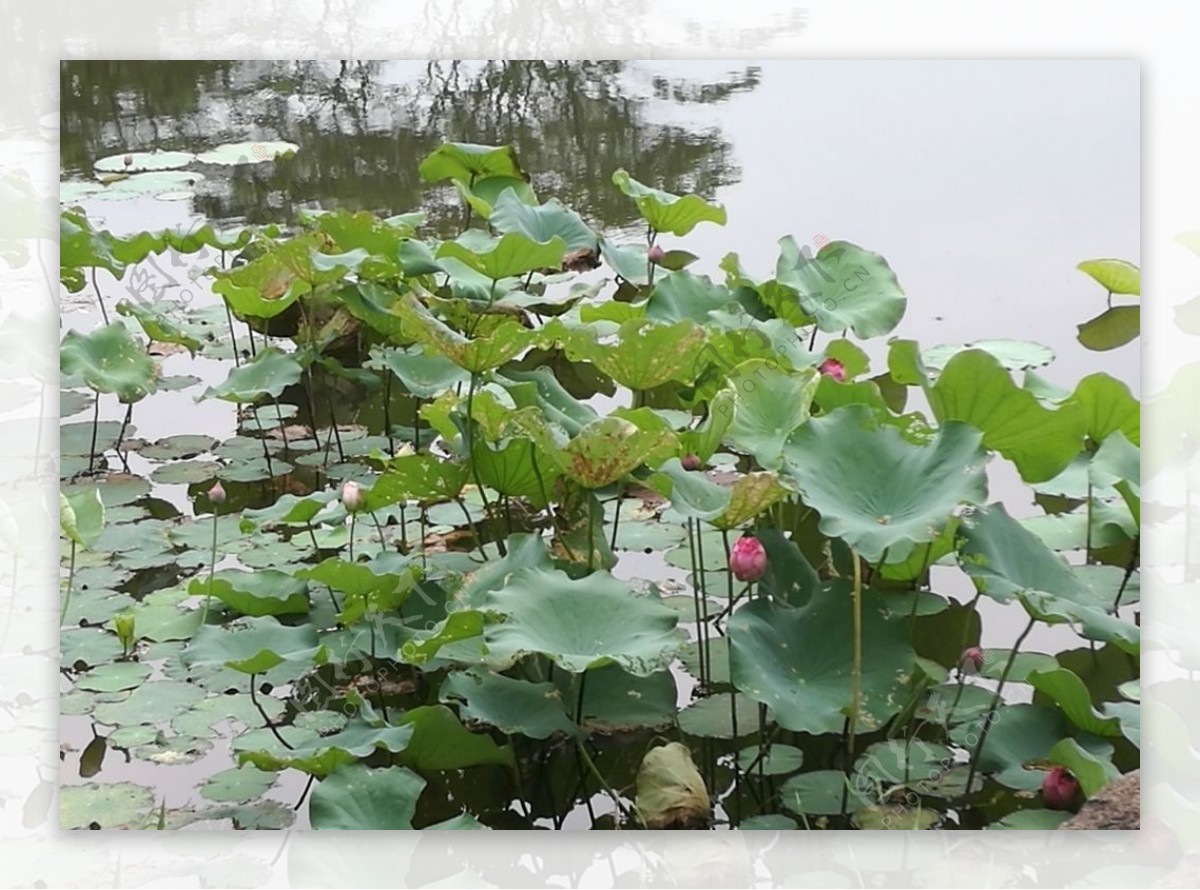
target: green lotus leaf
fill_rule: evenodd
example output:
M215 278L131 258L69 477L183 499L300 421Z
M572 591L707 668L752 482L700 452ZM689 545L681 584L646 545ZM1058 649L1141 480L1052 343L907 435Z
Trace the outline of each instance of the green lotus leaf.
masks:
M516 356L532 344L534 335L516 321L506 320L486 335L471 339L455 331L433 316L412 293L408 293L396 305L397 310L405 319L405 333L424 347L449 359L467 371L477 373L498 367Z
M478 179L497 176L517 178L523 181L527 178L521 169L512 146L492 146L464 143L444 143L423 159L418 168L419 175L427 182L439 182L447 180L460 180L470 183Z
M470 233L480 231L471 229L456 241L445 242L437 249L436 256L440 260L447 257L455 259L492 281L523 275L529 272L542 269L557 269L560 265L567 246L562 238L556 235L544 242L535 241L524 235L514 231L506 233L497 239L489 239L485 242L475 237L467 238Z
M1013 461L1026 482L1040 482L1054 477L1079 453L1084 433L1084 414L1075 403L1067 403L1054 410L1044 408L1030 392L1017 386L995 357L978 350L969 350L953 356L928 394L931 406L939 421L959 421L970 424L983 432L983 445Z
M115 306L118 314L135 318L150 341L183 346L194 357L200 346L200 342L180 328L168 317L169 305L157 304L149 306L122 300Z
M708 791L687 747L678 741L650 749L644 757L637 772L635 806L647 829L690 828L708 825L711 818L711 804Z
M1140 403L1130 392L1126 384L1104 373L1096 373L1086 377L1076 386L1074 397L1083 408L1085 435L1095 443L1103 443L1111 433L1120 431L1127 440L1135 445L1140 444ZM1127 478L1138 478L1136 474Z
M356 717L339 730L328 735L307 735L300 739L291 739L292 748L285 748L271 735L263 735L264 748L245 748L237 753L240 764L252 764L261 770L276 771L286 769L297 769L319 778L330 775L341 767L383 750L393 754L405 751L416 733L412 727L383 725L382 721L371 722L361 717ZM245 736L238 741L245 745Z
M1078 675L1066 668L1055 667L1049 669L1035 670L1029 673L1026 680L1036 691L1054 701L1073 724L1083 731L1096 735L1109 737L1121 734L1120 721L1115 717L1104 717L1092 706L1090 694L1086 685Z
M1110 308L1099 315L1078 326L1077 340L1087 348L1094 351L1107 351L1121 347L1131 342L1140 335L1140 308L1136 306L1120 306Z
M797 606L806 605L821 582L819 576L794 540L788 540L779 529L768 527L757 530L756 536L766 551L768 559L766 572L759 582L760 591L777 602Z
M60 493L60 531L70 540L87 549L93 546L104 530L105 508L99 490L95 487L89 487L69 494Z
M315 830L411 830L418 799L426 784L426 780L410 770L400 767L373 769L357 763L340 766L319 783L312 793L309 809L310 823Z
M678 720L679 728L683 733L700 738L740 739L758 733L759 704L750 696L718 693L699 700L679 711ZM719 667L720 659L715 656L714 667Z
M361 281L356 284L338 289L337 298L343 308L352 316L385 337L404 340L403 334L405 327L404 320L394 309L400 295L393 290L371 281ZM373 356L380 347L376 347L372 351Z
M404 713L398 722L413 729L413 736L406 748L398 756L404 765L423 770L454 770L485 764L514 765L513 749L508 745L500 746L487 734L472 732L464 727L452 710L443 705L433 705L415 708Z
M59 791L59 827L64 830L75 829L86 829L94 826L102 829L147 827L152 818L155 805L155 796L152 789L129 782L116 782L61 787Z
M922 358L926 368L936 371L943 369L948 361L959 353L971 349L982 351L992 355L1006 370L1015 371L1040 367L1051 363L1055 357L1053 350L1039 343L1006 339L972 341L966 344L942 345L923 351Z
M1140 271L1139 267L1127 261L1115 259L1097 259L1080 262L1076 268L1091 277L1111 294L1130 295L1140 295Z
M944 745L917 739L892 739L872 744L861 754L855 766L856 773L861 777L885 786L916 784L929 781L947 770L954 757L952 750Z
M501 198L510 191L513 195L512 200L522 204L537 204L537 198L532 186L523 179L509 176L488 176L469 183L460 179L454 179L453 184L463 199L480 218L492 222L492 227L502 231L508 231L495 226L492 217Z
M752 767L756 774L761 766L762 775L786 775L796 772L802 767L804 760L804 752L800 749L789 745L776 743L769 746L766 756L759 760L760 749L756 746L746 748L738 753L737 762L740 770L749 771Z
M964 424L948 422L929 446L917 446L905 441L898 431L887 425L879 426L870 410L854 405L810 421L790 437L785 456L786 473L797 483L806 503L821 513L820 529L827 536L841 538L870 562L881 560L886 552L894 559L907 557L914 545L935 539L960 504L979 503L986 497L985 455L980 448L980 433Z
M670 325L654 323L645 319L633 319L622 324L613 343L601 343L589 332L582 332L568 341L565 352L570 360L590 362L617 383L637 391L647 390L671 381L686 382L694 379L705 342L706 332L693 322L684 320Z
M449 359L441 355L430 355L420 351L419 347L404 349L377 347L371 350L371 359L365 366L388 371L398 377L407 391L420 399L430 399L455 388L456 384L469 382L470 375Z
M1029 675L1035 671L1053 670L1057 668L1058 664L1054 656L1033 652L1017 652L1008 671L1007 682L1012 683L1026 682ZM984 662L979 671L979 676L998 681L1008 665L1012 650L988 647L984 652Z
M797 609L758 599L735 611L729 620L732 680L745 696L769 706L780 726L793 731L817 734L842 732L850 706L853 632L849 584L840 580L820 586L806 605ZM908 639L906 616L898 616L887 610L883 596L864 590L862 606L862 649L861 696L856 731L863 734L880 728L904 704L904 690L915 656Z
M303 581L283 572L271 570L261 570L253 572L227 569L215 573L210 584L207 575L194 578L189 585L189 593L195 596L202 596L210 593L242 615L259 616L307 613L309 608L308 585Z
M518 734L537 739L545 739L556 733L574 736L580 732L568 716L562 696L554 684L547 682L537 683L516 679L482 669L471 669L450 674L441 686L439 697L440 702L458 704L460 716L466 721L489 724L507 735Z
M218 385L207 389L201 398L215 397L228 401L239 402L253 402L264 396L279 397L286 388L298 383L303 373L302 366L293 355L274 348L260 349L256 356L230 371L225 381Z
M1084 796L1090 798L1120 776L1120 772L1109 759L1099 756L1083 747L1075 738L1065 738L1058 741L1048 753L1046 759L1052 763L1066 767L1078 780Z
M293 627L283 625L277 619L268 616L242 618L223 627L208 625L201 626L181 656L184 664L198 668L225 666L246 674L262 673L286 661L305 663L323 661L325 653L318 641L315 627L310 624Z
M1110 600L1103 599L1077 575L1073 568L1018 522L1010 517L1002 505L994 504L975 510L960 521L959 562L982 593L1003 603L1018 598L1033 617L1050 622L1068 622L1079 626L1080 633L1087 638L1114 642L1127 651L1137 651L1140 634L1137 627L1109 614Z
M488 595L484 609L503 616L503 621L485 626L484 636L491 658L498 663L510 663L527 653L539 653L551 658L560 669L576 673L614 663L636 676L645 676L667 667L682 641L676 627L678 616L652 598L636 595L628 585L601 571L575 581L562 572L528 568L512 575L503 589Z
M99 159L92 166L97 173L134 173L178 169L186 166L194 161L196 156L189 152L154 150L146 152L137 152L116 154Z
M439 656L440 651L443 647L452 646L463 641L482 637L485 625L485 617L483 613L472 609L453 612L428 632L405 642L397 653L397 659L403 663L417 665L422 665Z
M467 479L468 471L466 465L438 459L432 455L414 454L394 458L388 461L385 471L377 478L365 496L365 510L374 511L392 504L408 501L430 502L457 499Z
M223 297L239 318L274 318L287 310L301 297L312 292L313 283L297 274L298 260L292 256L294 250L287 252L272 250L247 263L229 270L214 272L213 292Z
M635 286L644 286L648 284L650 267L648 263L645 245L617 245L605 238L600 238L600 254L604 262L623 280Z
M138 401L155 390L159 371L157 366L122 323L113 323L96 329L87 335L82 335L75 331L68 331L60 346L60 371L63 376L79 376L87 386L100 393L115 393L121 402L130 403Z
M858 830L897 830L910 831L931 829L941 820L937 811L926 809L913 809L901 804L879 806L870 806L854 811L851 822Z
M1103 705L1103 710L1106 716L1114 717L1119 721L1122 734L1136 747L1140 748L1141 712L1140 705L1136 702L1108 702Z
M133 689L143 685L151 673L150 668L137 662L116 662L101 665L78 677L75 684L76 688L96 692L116 692Z
M613 173L612 181L624 194L633 199L642 217L655 232L667 232L681 237L688 234L698 223L707 221L723 226L728 218L723 205L708 202L699 196L692 194L680 196L649 187L635 180L622 168Z
M518 407L537 407L549 420L562 428L570 435L576 435L585 425L599 417L594 408L570 394L547 367L527 371L507 370L501 381L517 381L507 383L506 387Z
M761 466L771 471L782 466L784 444L793 433L808 421L812 402L821 378L816 369L808 368L799 371L782 371L761 359L753 359L737 366L728 377L727 387L734 395L732 420L724 441L735 448L753 454Z
M671 443L673 436L668 432L641 429L632 422L616 417L603 417L589 423L565 447L559 459L563 468L575 482L587 489L598 489L617 481L644 463L655 453L662 453Z
M583 221L579 214L567 208L556 199L552 199L541 205L531 206L532 202L523 199L516 189L501 191L493 204L490 223L495 230L502 233L516 232L537 243L546 243L557 237L562 240L567 251L583 250L594 251L598 250L598 236ZM477 183L475 187L477 193L481 183Z
M978 759L979 769L1009 788L1032 791L1041 788L1044 772L1037 767L1044 763L1055 744L1067 734L1067 723L1057 710L1030 704L1003 705L996 710L986 741ZM951 739L973 751L978 747L982 724L982 715L956 726L951 732Z
M325 560L316 566L302 570L296 574L300 578L316 581L344 595L339 621L346 626L353 625L369 611L375 613L391 613L400 608L414 589L417 579L417 566L404 564L404 556L392 553L385 555L396 558L387 560L390 565L353 563L334 557Z
M331 503L338 498L338 491L323 491L310 494L302 498L291 494L284 494L267 508L244 510L238 523L240 530L247 534L261 528L269 527L276 524L295 525L306 525Z
M103 268L119 279L123 276L127 262L115 257L113 251L117 241L108 231L96 231L85 215L67 209L60 214L60 263L63 283L72 293L77 292L85 286L85 280L77 271L83 268Z
M709 480L703 473L685 470L676 457L662 465L659 471L647 480L648 485L671 499L673 507L685 516L708 521L719 529L733 529L752 519L786 495L787 491L775 473L765 471L739 475L730 487L719 485Z
M506 496L521 498L538 508L544 508L553 495L553 484L561 472L552 459L539 458L536 453L537 445L529 439L515 438L494 446L478 439L472 445L473 468L481 484Z
M226 166L232 166L267 162L299 151L299 146L293 143L282 141L265 141L263 142L247 142L223 144L197 155L196 159L199 163Z
M873 803L852 783L845 773L835 770L822 770L802 774L789 779L780 790L780 801L785 808L805 816L832 815L845 812L852 813Z
M111 726L126 726L164 723L184 713L205 698L205 691L195 685L175 680L160 680L139 685L121 700L99 702L91 712L96 721Z
M726 388L714 394L707 404L707 415L701 423L693 429L682 432L679 436L682 453L695 455L702 461L709 461L719 448L733 418L734 393Z
M646 304L646 317L654 321L675 322L687 319L702 324L709 322L709 312L742 307L731 291L722 285L714 284L709 278L684 271L670 273L657 279L653 290Z
M884 258L849 242L835 241L826 244L812 257L805 255L790 235L779 240L781 251L776 270L776 280L798 292L800 308L815 319L820 330L830 332L851 329L861 339L883 335L894 329L904 315L907 301L894 273Z
M424 218L424 214L418 213L382 219L375 214L365 211L353 212L340 208L334 210L310 212L303 216L304 221L314 223L319 230L329 235L338 249L344 252L363 249L377 262L382 262L387 270L393 273L397 270L396 259L401 243L411 237Z
M1038 809L1022 809L1008 814L992 824L985 826L985 830L1054 830L1073 815L1069 811Z
M669 670L661 670L646 676L638 676L627 672L615 663L587 670L583 697L581 727L585 733L613 734L648 728L665 728L675 720L678 694L674 677ZM564 672L555 672L554 684L573 715L578 706L580 676Z
M275 773L260 770L254 767L240 766L219 772L209 777L199 788L199 794L206 799L218 802L244 803L257 799L273 786L277 778Z

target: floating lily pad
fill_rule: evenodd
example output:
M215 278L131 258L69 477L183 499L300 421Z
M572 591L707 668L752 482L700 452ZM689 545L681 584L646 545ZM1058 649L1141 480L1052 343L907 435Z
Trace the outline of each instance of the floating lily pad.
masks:
M189 152L154 150L147 152L134 152L111 155L96 161L93 168L98 172L109 173L138 173L178 169L186 166L195 160L195 155Z
M178 461L154 468L150 475L151 480L160 484L180 484L189 485L216 479L222 468L221 464L211 461Z
M553 684L528 682L481 670L452 673L442 685L439 695L442 702L459 703L460 714L464 720L486 723L506 734L520 734L539 740L558 732L574 736L578 730L568 717L562 696Z
M142 685L151 673L149 667L136 662L121 662L101 665L76 679L76 686L81 689L99 692L115 692L137 688Z
M281 624L273 617L247 617L223 627L205 625L199 629L183 655L184 663L201 667L212 665L224 665L247 674L261 673L286 661L305 663L323 659L323 650L319 645L315 628L309 624L291 628Z
M59 792L59 824L62 829L85 829L94 827L103 829L148 827L155 799L151 789L128 782L63 786Z
M143 447L138 451L142 456L152 460L176 460L193 458L203 454L212 452L218 443L217 439L206 435L184 434L169 437Z
M98 722L115 727L142 724L154 724L166 722L187 710L205 697L205 691L191 684L170 680L160 680L139 686L121 701L98 704L93 710L93 716Z
M101 393L115 393L122 402L129 403L137 401L154 391L158 368L123 324L115 323L98 328L85 336L69 330L60 346L60 362L62 375L80 375L88 386Z
M283 572L271 570L262 570L251 572L232 570L222 570L213 576L211 583L207 575L194 579L189 586L189 593L195 596L212 595L243 615L258 616L307 613L309 607L307 583Z
M679 711L678 719L680 730L686 734L698 737L728 739L744 737L758 733L758 703L746 695L736 695L736 704L730 701L735 697L728 693L720 693L700 700ZM736 715L736 734L733 726Z
M772 744L768 749L767 753L760 761L758 747L749 747L739 752L737 762L740 770L749 771L753 767L752 774L761 771L764 775L786 775L796 772L801 768L804 758L803 751L796 747L783 744Z
M416 811L417 801L426 783L419 775L401 767L371 769L359 764L348 764L334 771L313 790L309 810L310 821L314 829L337 830L408 830L413 828L412 819Z
M294 153L299 150L299 146L293 143L281 141L273 142L266 141L262 142L248 142L224 144L210 150L197 154L196 159L199 163L216 165L229 166L258 163L275 160L279 156Z
M242 766L217 773L207 779L199 788L200 795L211 801L234 803L246 803L259 797L273 786L277 778L277 773L261 771L251 766Z
M925 366L929 369L937 371L942 369L953 356L968 349L982 350L996 358L1006 370L1026 370L1043 366L1052 362L1056 356L1052 349L1041 344L1029 341L999 339L974 341L966 344L942 345L923 351L922 358Z
M860 830L927 830L933 828L940 820L939 814L935 811L927 809L915 809L899 804L887 806L872 806L857 810L852 817L853 824Z
M833 770L824 770L801 774L789 779L781 789L780 800L784 807L794 812L808 816L838 814L844 812L851 813L873 803L852 784L844 772Z

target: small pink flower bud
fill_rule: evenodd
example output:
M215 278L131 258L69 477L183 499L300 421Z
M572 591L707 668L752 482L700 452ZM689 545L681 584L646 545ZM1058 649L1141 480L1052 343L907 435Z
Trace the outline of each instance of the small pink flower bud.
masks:
M832 378L839 383L844 382L846 377L844 364L835 358L827 358L819 364L818 369L821 374Z
M967 675L975 675L981 670L984 662L984 654L982 649L978 647L969 647L963 651L960 658L959 667L960 671Z
M684 469L690 471L694 471L699 470L703 467L703 463L697 455L688 453L681 460L681 464Z
M226 492L221 484L218 480L207 492L207 496L210 502L214 504L223 504L226 500Z
M1043 804L1050 809L1064 810L1071 808L1080 790L1079 783L1067 769L1060 766L1056 766L1046 774L1043 781L1042 790Z
M647 257L650 262L657 265L661 262L665 254L664 250L657 244L650 247L647 253Z
M125 166L127 167L132 166L133 162L133 158L132 154L125 154L123 160Z
M739 581L748 582L756 581L762 577L765 572L767 564L767 556L764 548L760 541L752 535L745 534L736 541L731 553L729 568Z
M341 489L340 498L342 503L346 510L352 513L356 512L362 507L363 501L363 497L359 486L354 481L346 481Z

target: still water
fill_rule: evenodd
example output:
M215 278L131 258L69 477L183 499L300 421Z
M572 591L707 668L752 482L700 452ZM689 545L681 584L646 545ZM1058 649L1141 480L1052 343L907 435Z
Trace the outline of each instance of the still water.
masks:
M1139 263L1139 86L1137 65L1121 62L832 62L828 61L546 62L69 62L61 68L61 157L64 182L90 181L95 160L117 153L158 149L198 151L228 142L287 141L300 146L295 156L272 163L208 169L187 195L80 201L95 222L119 233L211 222L219 226L290 220L299 209L340 207L389 215L431 205L431 189L417 178L417 163L443 140L514 145L541 198L558 197L599 231L641 236L631 204L609 181L617 167L668 192L699 192L727 206L728 226L701 225L686 239L660 241L666 249L685 247L702 258L692 269L719 278L718 260L733 250L754 278L770 276L784 234L815 247L825 240L846 239L885 255L909 297L908 312L895 334L928 346L986 338L1036 339L1058 354L1043 376L1066 387L1093 371L1106 371L1139 391L1138 342L1108 353L1088 352L1075 339L1075 326L1103 309L1103 292L1073 267L1084 258L1115 257ZM149 440L198 429L222 439L236 431L232 407L183 393L161 393L137 415L138 437ZM992 468L992 492L1018 517L1040 512L1012 472ZM1008 645L1023 621L984 603L984 645ZM457 230L460 210L454 192L432 190L431 226L445 235ZM65 326L84 329L99 321L89 290L64 302ZM1038 625L1028 647L1052 652L1080 644L1069 632ZM675 571L654 557L625 558L617 573L654 578ZM213 298L204 285L178 273L173 287L202 306ZM203 363L177 356L165 359L164 374L177 365L204 377ZM184 788L225 763L205 769L209 755L179 779ZM160 486L164 495L187 514L186 486ZM886 356L886 342L866 344L876 367ZM103 405L102 418L121 420L116 406ZM298 789L276 789L280 800L294 800ZM101 285L112 295L121 286L101 275ZM958 575L944 594L964 594Z

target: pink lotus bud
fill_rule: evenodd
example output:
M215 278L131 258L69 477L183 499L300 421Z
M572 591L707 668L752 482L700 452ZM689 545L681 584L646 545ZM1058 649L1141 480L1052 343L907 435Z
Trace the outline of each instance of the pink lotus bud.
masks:
M125 154L123 160L124 165L127 167L132 166L133 162L133 158L132 154Z
M835 358L827 358L819 364L818 369L821 374L832 378L839 383L844 382L846 378L844 364Z
M736 541L731 553L729 568L737 579L744 582L753 582L762 577L765 572L767 564L767 556L764 548L760 541L752 535L745 534Z
M658 245L652 245L647 252L647 257L650 262L657 265L661 262L665 254L664 250Z
M967 675L976 675L981 669L984 662L984 654L982 649L978 647L970 647L962 651L959 663L959 668L961 672Z
M694 471L699 470L703 467L703 463L697 455L688 453L681 460L681 464L684 469L690 471Z
M1071 808L1080 790L1079 783L1065 767L1056 766L1046 774L1043 781L1042 790L1043 804L1050 809L1064 810Z
M226 500L226 492L221 484L218 480L207 492L207 496L210 502L214 504L223 504Z
M363 497L359 486L354 481L346 481L342 487L340 496L341 502L347 511L353 513L358 511L363 506Z

